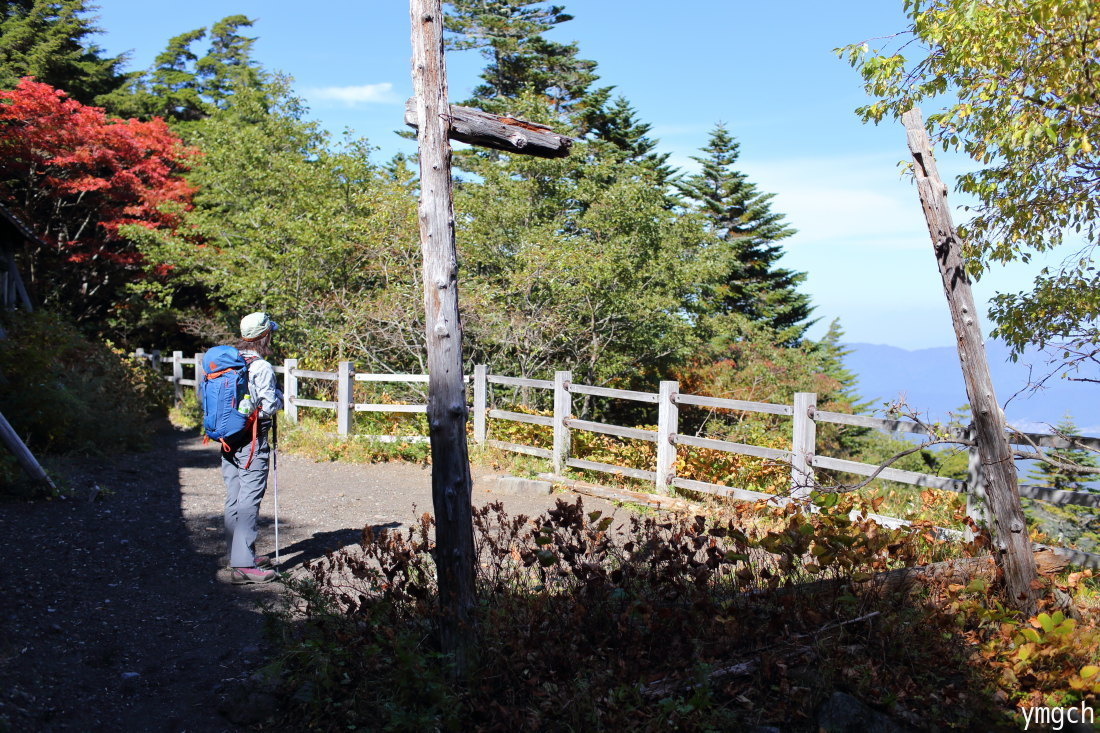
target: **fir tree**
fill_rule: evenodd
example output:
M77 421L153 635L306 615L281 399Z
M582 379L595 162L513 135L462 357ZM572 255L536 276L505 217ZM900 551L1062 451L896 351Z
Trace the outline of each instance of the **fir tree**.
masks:
M206 107L201 97L200 88L194 66L198 59L191 46L207 35L204 27L175 36L170 39L167 48L155 58L154 66L149 72L139 72L131 76L127 87L111 95L110 103L122 116L143 118L160 117L165 119L190 121L206 117Z
M260 89L271 79L250 56L255 39L241 35L240 30L253 26L253 21L242 14L222 18L209 29L209 48L201 58L191 47L208 36L207 28L195 29L171 38L166 49L157 56L152 69L132 75L127 86L106 98L108 105L123 116L147 119L153 117L186 122L204 119L216 110L226 108L229 98L239 89Z
M569 118L575 105L587 95L590 86L597 78L595 61L578 58L579 49L575 43L563 44L548 40L541 35L571 18L560 6L547 6L537 0L451 0L446 20L450 46L456 50L478 49L489 62L481 76L483 83L474 89L474 100L487 111L503 113L508 111L508 100L530 93L541 96L557 118Z
M1037 462L1028 475L1028 480L1033 484L1058 490L1081 491L1095 490L1095 486L1087 486L1097 479L1098 475L1044 462ZM1078 447L1060 448L1049 451L1050 456L1057 460L1089 468L1095 468L1099 466L1094 452ZM1078 437L1078 429L1067 412L1055 429L1058 434L1067 438Z
M263 84L262 74L258 69L258 63L251 59L252 47L256 39L241 35L241 29L251 27L254 21L243 15L233 15L222 19L211 27L210 36L211 42L208 53L195 63L195 71L200 83L200 94L211 104L219 108L224 108L234 89L242 87L256 89Z
M2 0L0 4L0 88L11 90L22 76L33 76L38 81L66 91L70 97L84 104L102 104L101 98L122 86L127 78L119 71L126 56L105 57L101 48L90 40L99 30L88 16L89 8L83 0Z
M594 105L593 111L586 115L588 131L594 137L612 144L621 152L624 160L638 163L654 172L658 185L665 185L675 177L676 172L667 162L669 154L656 152L658 142L648 136L652 126L640 121L635 110L624 97L618 96L608 104Z
M771 204L774 194L761 193L735 166L739 156L739 144L720 122L712 132L703 156L692 158L702 165L701 172L686 178L679 186L682 195L709 220L713 234L734 249L734 265L721 292L715 294L728 312L741 314L772 329L782 343L796 343L812 322L808 320L812 310L808 296L796 290L805 279L805 274L779 267L777 263L783 252L778 242L796 233L786 222L782 214L772 211Z

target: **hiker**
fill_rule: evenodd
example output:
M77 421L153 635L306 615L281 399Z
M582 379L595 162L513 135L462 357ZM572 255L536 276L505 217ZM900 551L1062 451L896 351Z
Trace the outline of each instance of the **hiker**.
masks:
M277 578L268 556L255 556L255 545L259 508L267 487L270 450L268 435L277 410L282 408L282 399L273 367L266 359L272 352L271 346L272 336L278 327L265 312L253 312L244 317L240 324L241 338L235 346L247 366L247 395L242 399L243 407L240 411L254 416L246 428L223 442L221 457L221 470L226 489L225 513L224 517L232 582L238 584L269 582Z

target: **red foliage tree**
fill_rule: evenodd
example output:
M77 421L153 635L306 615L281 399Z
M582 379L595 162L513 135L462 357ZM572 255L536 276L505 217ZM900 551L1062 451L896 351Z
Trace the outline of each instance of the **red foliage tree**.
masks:
M189 207L193 190L182 177L197 151L184 145L160 118L147 122L111 118L101 109L80 104L61 91L26 76L12 91L0 91L0 201L21 219L42 239L42 243L27 243L22 255L24 273L37 300L72 314L75 319L102 328L123 304L125 285L146 276L146 263L124 227L129 224L172 233L179 226L181 214Z

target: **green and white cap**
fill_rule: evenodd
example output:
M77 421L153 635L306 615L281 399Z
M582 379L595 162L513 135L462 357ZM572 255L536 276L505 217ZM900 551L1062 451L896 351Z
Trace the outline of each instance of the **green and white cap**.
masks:
M251 341L259 339L269 331L273 331L278 330L278 325L264 312L255 312L249 314L242 319L240 323L240 330L242 339Z

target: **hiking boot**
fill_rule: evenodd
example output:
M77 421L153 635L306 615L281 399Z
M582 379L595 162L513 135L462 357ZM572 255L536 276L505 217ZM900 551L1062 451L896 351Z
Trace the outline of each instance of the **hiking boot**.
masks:
M232 568L230 575L230 579L233 584L259 584L271 582L276 579L276 574L273 570L257 568Z

